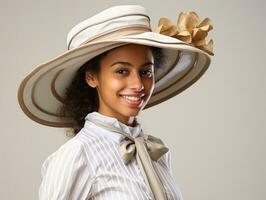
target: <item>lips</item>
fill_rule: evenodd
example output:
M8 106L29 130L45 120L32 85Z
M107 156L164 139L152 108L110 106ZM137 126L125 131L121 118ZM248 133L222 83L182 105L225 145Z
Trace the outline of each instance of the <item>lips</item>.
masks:
M143 94L137 94L139 95L133 94L135 95L131 94L123 95L124 94L120 95L127 104L131 106L139 106L143 103L144 99L142 98L146 95L142 93Z

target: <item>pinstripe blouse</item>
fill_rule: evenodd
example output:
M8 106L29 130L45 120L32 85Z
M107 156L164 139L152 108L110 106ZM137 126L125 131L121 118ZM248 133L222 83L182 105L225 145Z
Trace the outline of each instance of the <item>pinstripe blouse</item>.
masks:
M109 117L96 112L87 114L84 126L77 135L66 142L50 155L46 159L43 164L41 170L41 183L39 189L39 200L152 200L154 197L149 187L146 185L140 169L135 159L127 165L124 164L119 152L119 144L126 137L115 132L111 132L92 123L87 119L94 118L114 125L129 134L133 137L137 137L141 129L140 124L134 127L128 126L120 122L115 118ZM166 190L167 194L169 200L183 200L182 195L180 190L174 179L171 169L170 150L157 161L152 161L157 172Z

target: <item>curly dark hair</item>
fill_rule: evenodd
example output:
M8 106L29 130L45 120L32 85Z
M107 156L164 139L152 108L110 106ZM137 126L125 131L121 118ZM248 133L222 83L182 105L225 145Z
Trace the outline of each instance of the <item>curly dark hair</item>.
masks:
M108 54L109 50L97 56L83 64L78 70L75 75L70 85L66 89L64 103L61 107L59 113L60 111L60 116L64 116L71 117L74 121L73 125L70 129L71 134L75 136L82 128L85 122L85 118L87 114L98 110L99 104L98 95L96 89L89 86L85 80L86 72L90 71L97 74L100 69L100 61ZM156 67L160 67L162 59L161 53L161 49L156 47L151 47L152 52L154 59L154 64Z

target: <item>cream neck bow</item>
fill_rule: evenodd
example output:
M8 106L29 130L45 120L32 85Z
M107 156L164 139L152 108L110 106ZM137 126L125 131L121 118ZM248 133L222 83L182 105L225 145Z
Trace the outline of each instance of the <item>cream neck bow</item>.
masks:
M152 160L156 161L169 150L163 143L160 139L150 135L145 134L141 131L138 137L134 138L126 133L122 130L112 125L96 119L90 119L88 120L99 126L106 129L120 134L127 138L121 142L119 150L124 163L129 164L135 157L143 175L146 183L150 188L153 193L156 200L167 200L167 197L165 189L153 165Z

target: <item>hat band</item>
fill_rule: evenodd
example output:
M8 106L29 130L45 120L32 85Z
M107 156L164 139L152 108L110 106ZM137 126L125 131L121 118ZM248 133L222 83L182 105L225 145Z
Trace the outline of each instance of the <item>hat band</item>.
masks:
M79 45L81 46L85 44L95 42L101 40L103 41L104 40L111 38L113 39L116 38L123 36L136 34L140 34L146 32L151 32L152 30L148 27L144 25L137 25L139 26L133 25L126 25L128 26L118 27L120 28L110 30L102 33L85 41Z

